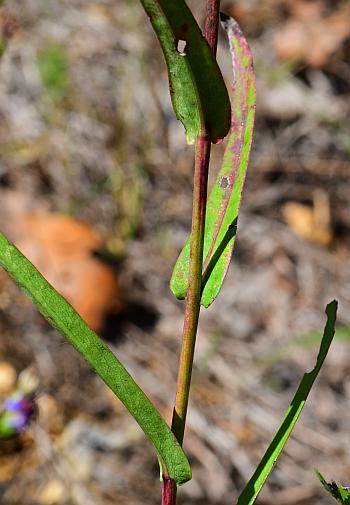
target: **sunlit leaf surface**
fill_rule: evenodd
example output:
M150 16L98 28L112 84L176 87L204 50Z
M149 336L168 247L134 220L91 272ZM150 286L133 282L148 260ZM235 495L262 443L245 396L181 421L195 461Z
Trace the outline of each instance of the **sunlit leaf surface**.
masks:
M191 479L191 470L187 459L181 448L167 424L148 398L108 347L104 343L87 325L73 308L44 278L25 256L0 233L0 263L9 273L21 288L32 300L38 309L51 325L61 333L76 350L80 352L91 366L127 408L143 430L155 448L164 468L177 484L181 484Z
M230 129L230 103L227 89L216 61L196 21L184 0L140 0L150 19L161 45L167 63L172 101L176 116L185 126L188 143L194 143L200 132L205 128L214 143L225 137Z

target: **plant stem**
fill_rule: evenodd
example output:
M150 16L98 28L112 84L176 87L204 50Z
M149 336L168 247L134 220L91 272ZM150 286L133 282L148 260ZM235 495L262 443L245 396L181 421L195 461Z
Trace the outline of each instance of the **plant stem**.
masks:
M189 275L189 283L186 304L183 332L183 338L178 371L177 388L172 423L172 429L178 441L182 446L184 435L194 355L195 344L200 310L202 279L203 253L208 177L211 143L204 128L196 141L192 218ZM217 47L220 0L207 0L205 27L205 37L215 56ZM176 505L176 485L173 480L163 475L162 505Z
M205 30L204 34L207 41L212 50L214 56L216 56L218 39L218 33L220 10L220 0L208 0L207 3L206 9Z
M176 503L176 494L177 490L175 481L173 479L169 478L164 478L163 476L162 497L162 505L175 505Z
M176 395L172 423L172 430L181 446L183 442L190 387L196 338L200 308L202 280L203 252L208 175L211 145L207 132L203 131L197 139L195 149L195 162L192 219L188 292L187 295L183 333L183 338L179 364ZM220 0L207 0L205 27L205 36L215 56L217 47Z
M172 422L172 430L181 446L183 441L189 394L196 336L200 309L204 235L208 172L211 144L206 135L200 135L197 140L195 148L195 163L191 241L189 284L185 314L182 345L179 366L176 396ZM176 505L176 481L163 474L162 505Z
M177 389L172 424L172 430L180 444L182 445L184 434L191 378L196 337L200 308L203 255L204 232L205 222L205 214L207 195L207 187L208 171L210 152L210 142L205 134L199 136L196 142L195 151L195 160L191 240L189 275L189 282L185 314L182 345L178 372Z

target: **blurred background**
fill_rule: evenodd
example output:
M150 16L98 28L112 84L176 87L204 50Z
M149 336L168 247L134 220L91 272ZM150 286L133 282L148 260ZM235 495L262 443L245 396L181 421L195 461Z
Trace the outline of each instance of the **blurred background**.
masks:
M234 258L221 294L211 309L202 310L185 446L193 467L194 479L179 490L179 504L231 505L255 468L278 425L303 373L314 366L328 301L339 299L338 332L324 367L297 426L258 503L266 505L332 504L314 476L315 466L329 479L350 484L350 159L350 2L345 0L223 0L221 10L236 17L253 47L257 77L258 97L255 137L240 218ZM193 147L186 147L182 127L173 116L163 58L145 14L137 0L7 0L1 11L0 26L8 44L0 66L0 226L104 338L169 421L174 397L184 306L172 297L168 285L175 259L187 236L190 225L193 160ZM161 503L158 467L152 448L127 412L64 339L48 326L2 270L0 274L0 397L2 402L14 387L17 374L30 366L38 378L37 411L29 429L17 439L0 443L0 500L2 505L132 505ZM225 37L221 32L218 58L227 83L231 83L231 62ZM223 146L213 147L211 177L215 176L222 158ZM189 2L202 25L205 1Z

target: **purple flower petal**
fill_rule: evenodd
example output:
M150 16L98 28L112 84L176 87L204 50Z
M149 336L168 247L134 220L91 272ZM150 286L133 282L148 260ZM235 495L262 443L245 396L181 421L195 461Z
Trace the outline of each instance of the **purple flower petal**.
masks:
M24 399L24 395L22 393L16 392L9 398L4 402L5 408L6 410L17 411L21 411L22 409L22 403Z
M7 422L10 427L14 429L19 430L23 429L28 423L29 419L27 418L29 417L24 414L19 412L15 412L17 413L10 414L7 419Z

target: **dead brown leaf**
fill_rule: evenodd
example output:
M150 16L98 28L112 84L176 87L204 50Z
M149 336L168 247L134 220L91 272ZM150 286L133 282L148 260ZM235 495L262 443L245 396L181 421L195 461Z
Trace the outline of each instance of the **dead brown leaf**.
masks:
M300 0L290 3L291 16L282 29L278 31L275 37L275 47L278 54L282 59L287 60L301 61L305 62L311 66L317 68L323 67L329 60L333 53L339 49L343 43L350 35L350 3L345 3L338 10L327 16L324 13L324 5L321 1L310 2L303 0Z
M120 292L115 274L110 268L92 254L102 246L103 242L98 233L88 225L67 217L57 214L41 213L43 214L27 214L23 216L23 222L26 233L17 242L18 247L33 263L51 284L70 302L86 322L95 330L101 330L107 313L120 311L121 305Z
M289 202L283 206L283 214L286 222L291 229L301 238L325 247L329 246L332 241L332 234L330 222L330 210L328 196L325 192L320 190L314 192L314 199L313 206L304 205L297 202Z
M121 294L115 272L107 265L93 254L103 247L103 239L94 228L73 218L50 212L38 204L37 209L33 208L33 203L22 201L20 195L9 192L2 199L3 204L4 226L0 225L16 245L30 260L44 276L73 306L92 329L100 331L103 327L107 313L119 313L122 308Z

